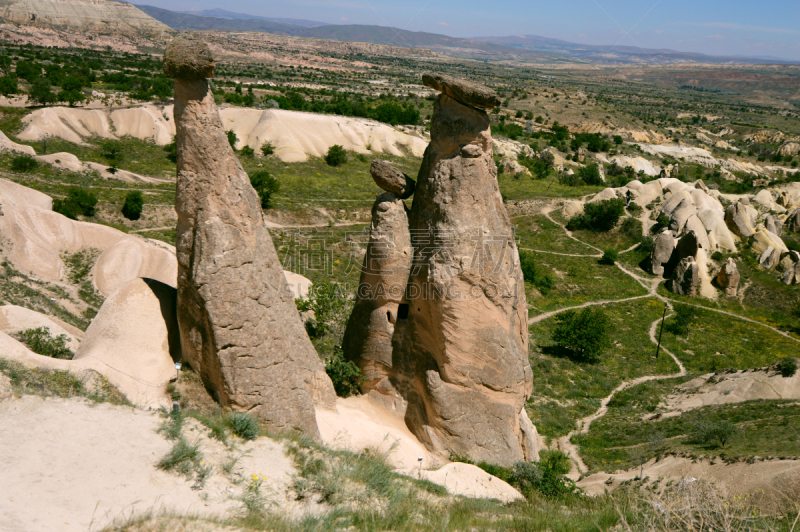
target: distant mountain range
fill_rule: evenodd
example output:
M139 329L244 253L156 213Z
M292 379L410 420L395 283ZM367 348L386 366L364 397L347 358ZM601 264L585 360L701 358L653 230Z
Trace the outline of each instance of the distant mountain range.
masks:
M498 60L513 59L536 62L576 61L600 64L667 64L691 62L719 64L728 63L760 64L767 63L796 63L773 58L723 57L664 49L649 49L625 46L587 45L532 35L496 37L458 38L440 34L416 32L385 26L327 24L310 20L260 17L217 9L201 11L196 13L179 13L148 5L136 6L152 17L176 30L192 29L197 30L249 31L351 42L360 42L411 48L426 48L438 53L455 57Z

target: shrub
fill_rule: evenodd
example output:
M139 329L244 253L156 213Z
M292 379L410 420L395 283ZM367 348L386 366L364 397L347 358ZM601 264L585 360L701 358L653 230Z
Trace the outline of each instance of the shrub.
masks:
M58 98L51 90L51 83L47 78L39 77L32 83L29 93L30 99L42 105L46 105L57 102Z
M0 76L0 94L7 95L15 94L19 93L19 89L16 77L7 75L3 75L5 76Z
M239 140L236 134L233 130L227 130L226 133L230 146L235 150L235 145L238 141Z
M642 222L636 218L630 217L625 217L622 221L620 228L620 232L634 239L641 239L643 234L643 229Z
M724 256L723 255L720 251L716 251L712 253L711 258L712 260L716 261L720 261L722 260Z
M636 249L638 251L650 254L654 248L654 240L651 236L643 237Z
M35 353L53 358L60 359L71 360L75 354L66 346L69 340L68 335L62 334L54 337L48 328L44 327L28 329L18 333L18 338L30 348Z
M123 156L123 146L119 141L107 140L100 143L101 155L105 158L111 161L120 161Z
M655 221L655 225L651 228L652 233L657 233L670 225L670 218L663 214L659 214Z
M36 169L39 165L38 161L28 154L25 154L13 157L11 161L11 170L18 173L26 173Z
M241 155L247 157L253 157L255 153L255 151L250 146L246 145L240 150Z
M545 296L554 286L554 282L553 277L543 272L537 265L533 254L525 251L520 251L520 261L524 280L534 285Z
M511 484L518 488L524 495L533 488L539 485L543 478L543 474L537 466L531 463L523 461L519 461L514 464L511 476Z
M172 142L164 146L163 149L167 154L167 159L174 163L177 162L177 141L175 136L173 136Z
M561 348L572 352L579 358L585 360L595 359L611 346L610 333L611 323L602 308L586 308L580 311L566 311L556 316L557 325L552 337L553 341Z
M269 142L267 142L262 145L260 149L263 155L266 156L273 154L275 150L274 146Z
M571 470L571 463L569 457L561 451L555 450L544 450L540 452L540 460L538 463L538 468L542 476L541 480L537 483L537 487L545 496L558 496L573 493L578 489L573 481L565 476Z
M64 199L56 199L53 203L53 210L72 219L77 219L77 216L81 215L89 217L93 216L95 212L95 208L98 200L95 194L82 188L76 187L71 187L68 191L68 196Z
M797 371L797 361L793 358L787 357L779 360L776 366L782 377L787 378L791 377L795 375Z
M670 332L678 336L686 335L687 341L690 332L690 328L699 317L696 308L683 304L676 304L674 308L675 312L675 316L671 319L666 328Z
M586 229L598 232L606 232L614 228L624 212L625 206L623 200L619 198L587 203L584 207L584 214L571 219L567 225L568 230Z
M167 417L158 430L158 432L164 435L169 440L178 440L181 435L184 419L183 413L179 410L172 410L167 415Z
M325 162L330 166L336 167L346 163L348 158L347 159L347 154L343 147L339 145L334 145L330 147L330 148L324 158Z
M361 370L354 362L346 360L340 348L335 348L333 355L326 361L326 372L331 379L337 395L341 397L347 397L359 393L360 387L364 380L363 374Z
M143 194L139 191L131 191L126 195L122 209L122 213L124 217L130 220L136 220L140 219L143 208L144 200Z
M708 445L716 445L724 447L729 440L739 432L738 428L732 423L728 421L710 421L702 420L694 428L691 435L692 442Z
M600 261L601 263L610 265L614 265L618 260L618 252L613 249L606 249Z
M266 171L261 170L249 175L251 184L259 196L261 205L264 209L269 208L272 194L277 193L280 187L279 182Z
M256 439L261 433L261 429L256 419L252 416L246 413L233 413L228 416L227 421L233 433L234 434L248 441Z
M604 182L600 174L598 164L590 164L579 169L577 176L587 185L596 186L600 186L604 184Z

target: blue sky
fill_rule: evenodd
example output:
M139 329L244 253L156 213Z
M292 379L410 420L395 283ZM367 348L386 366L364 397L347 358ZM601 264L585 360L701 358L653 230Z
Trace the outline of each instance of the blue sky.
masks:
M137 3L151 3L166 9L185 11L219 8L269 17L300 18L340 24L374 24L462 37L530 34L589 44L615 44L690 51L719 55L769 56L800 60L800 0L765 0L758 2L739 0L559 0L544 2L528 2L517 0L411 0L400 2L396 0L294 0L289 2L269 0L136 0Z

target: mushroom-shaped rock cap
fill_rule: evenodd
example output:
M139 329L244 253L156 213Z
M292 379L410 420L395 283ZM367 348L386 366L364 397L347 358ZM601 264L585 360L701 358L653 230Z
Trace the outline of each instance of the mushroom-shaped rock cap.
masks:
M441 74L423 74L423 84L434 89L444 93L462 103L479 108L493 108L499 106L501 102L497 94L492 90L481 85L464 80Z
M164 56L164 73L173 78L183 80L199 80L213 77L215 61L207 44L197 35L193 33L182 33L167 46Z
M414 193L416 184L414 180L397 169L388 162L379 160L374 160L370 169L373 179L378 186L384 190L393 193L401 199L407 199Z

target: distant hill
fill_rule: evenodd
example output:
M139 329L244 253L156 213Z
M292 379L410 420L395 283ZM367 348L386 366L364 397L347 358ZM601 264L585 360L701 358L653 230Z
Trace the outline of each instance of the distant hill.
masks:
M386 26L364 25L317 25L314 21L291 19L274 19L259 17L217 9L200 12L215 15L211 16L174 12L152 6L140 5L140 9L149 15L176 30L193 29L198 30L249 31L351 42L358 42L412 48L426 48L441 54L464 58L501 60L515 59L533 62L576 61L600 64L669 64L690 62L723 64L728 63L756 64L761 63L793 63L769 58L733 57L722 57L663 49L649 49L626 46L609 46L587 45L532 35L499 37L458 38L440 34L410 31Z
M232 12L217 8L216 9L204 10L200 11L184 12L182 13L189 13L200 16L221 18L230 19L251 19L264 20L310 28L329 25L328 23L308 20L304 19L284 18L276 18L259 16Z
M539 52L564 54L572 58L597 63L617 62L622 63L665 64L684 62L715 63L793 63L795 62L771 57L714 56L698 53L677 51L666 49L651 49L627 46L591 45L579 44L561 40L532 35L492 37L476 37L475 40L505 46L519 48Z

